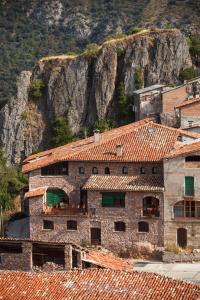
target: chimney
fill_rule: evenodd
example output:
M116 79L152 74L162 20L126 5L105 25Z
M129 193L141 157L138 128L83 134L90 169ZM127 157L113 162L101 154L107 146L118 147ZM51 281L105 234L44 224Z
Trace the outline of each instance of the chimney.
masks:
M116 147L116 155L119 156L117 157L122 156L123 152L123 145L121 144L117 144Z
M95 129L94 132L94 141L95 143L99 143L100 139L100 131L97 129Z

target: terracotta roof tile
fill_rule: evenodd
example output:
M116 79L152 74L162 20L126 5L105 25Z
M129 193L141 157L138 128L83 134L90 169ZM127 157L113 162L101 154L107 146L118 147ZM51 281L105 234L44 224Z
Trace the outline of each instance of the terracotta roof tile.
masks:
M47 189L48 188L37 188L39 189L35 189L31 191L25 193L25 198L29 198L39 196L44 195Z
M174 107L176 108L180 108L181 109L183 107L193 104L195 104L200 101L200 98L192 98L194 99L189 99L185 100L180 104Z
M155 191L160 192L164 190L164 186L163 179L161 176L154 175L150 176L145 175L135 176L122 176L102 175L92 175L87 181L83 187L83 189L88 190L104 190L131 191Z
M36 156L32 156L27 159L22 169L25 173L35 169L61 161L65 160L72 161L125 161L136 162L141 161L145 162L150 161L161 161L165 155L170 152L176 143L179 135L184 135L193 138L199 138L200 134L187 132L179 129L176 129L153 123L151 119L146 119L141 121L124 126L102 133L100 138L100 142L96 143L94 141L94 137L92 137L68 144L64 146L40 153ZM123 144L123 152L122 156L116 156L116 144Z
M167 157L164 158L171 158L192 153L200 151L200 140L198 139L197 141L191 142L186 144L186 143L183 145L177 145L177 147L173 148L169 154L165 156Z
M172 300L197 300L200 296L200 287L194 284L184 282L175 280L159 275L153 273L139 272L127 272L102 269L88 269L83 271L78 270L67 272L34 273L22 272L0 272L0 298L7 300L20 300L27 299L31 300L44 299L58 300L71 299L89 299L93 300L97 299L110 300L123 300L127 299L142 300Z
M125 260L115 256L106 251L106 252L102 250L88 250L82 259L84 261L100 266L100 267L114 270L118 270L129 271L129 272L133 271L133 264Z

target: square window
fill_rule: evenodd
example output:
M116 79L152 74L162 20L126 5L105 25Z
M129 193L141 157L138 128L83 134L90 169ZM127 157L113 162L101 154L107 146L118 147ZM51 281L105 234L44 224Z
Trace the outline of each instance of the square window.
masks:
M123 222L116 222L114 223L115 227L115 231L121 231L125 232L126 230L126 224Z
M70 230L77 230L77 221L73 220L69 220L68 222L67 220L67 229Z
M54 222L49 220L43 220L43 229L55 230L54 229Z

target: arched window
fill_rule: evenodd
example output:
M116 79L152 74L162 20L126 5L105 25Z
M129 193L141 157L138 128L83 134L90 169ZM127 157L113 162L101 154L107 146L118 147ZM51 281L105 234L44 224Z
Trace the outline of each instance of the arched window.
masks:
M142 221L138 223L138 232L149 232L149 224L146 222Z
M128 174L128 167L124 166L122 169L122 174Z
M183 201L177 202L174 206L174 217L180 217L195 218L199 218L200 216L200 202L198 201L191 201L185 200L187 201Z
M145 172L145 168L143 167L140 168L140 173L143 174L147 173Z
M152 170L152 174L158 174L158 168L157 167L153 167Z
M115 231L121 231L125 232L126 228L126 224L123 222L119 222L121 221L117 222L114 223L115 227Z
M160 216L159 201L157 198L153 197L145 197L143 200L143 216L146 216L153 217L151 216L158 217Z
M67 223L67 229L70 230L77 230L77 221L73 220L68 220Z
M109 167L106 167L105 170L105 174L110 174L110 170Z
M85 168L83 167L79 167L79 174L85 174Z
M69 198L67 194L63 190L56 188L51 188L47 190L46 195L46 203L47 207L60 207L62 203L65 204L69 204Z
M92 174L98 174L98 169L95 167L93 167L92 170Z

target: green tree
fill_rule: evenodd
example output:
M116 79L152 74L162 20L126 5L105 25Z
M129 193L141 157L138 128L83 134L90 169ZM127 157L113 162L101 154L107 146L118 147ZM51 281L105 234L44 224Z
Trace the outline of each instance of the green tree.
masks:
M42 80L40 79L37 79L33 80L30 86L30 91L32 96L37 98L42 96L42 89L44 88L44 84Z
M27 184L27 182L26 178L20 171L20 170L12 166L8 166L6 163L6 159L5 159L3 151L0 148L0 204L3 208L3 210L8 210L13 208L14 206L14 200L19 193L20 189Z
M129 34L135 34L140 32L144 30L144 28L137 27L133 27L129 29Z
M194 78L198 76L198 71L192 67L188 68L187 68L181 71L179 75L180 80L183 82L185 80L189 80Z
M110 120L107 118L100 118L102 119L98 119L95 123L93 127L93 129L99 129L99 130L101 133L112 128L111 120Z
M68 122L66 118L62 117L56 117L53 123L52 130L52 141L53 147L61 146L70 142L74 139L73 138L72 132L68 124Z

